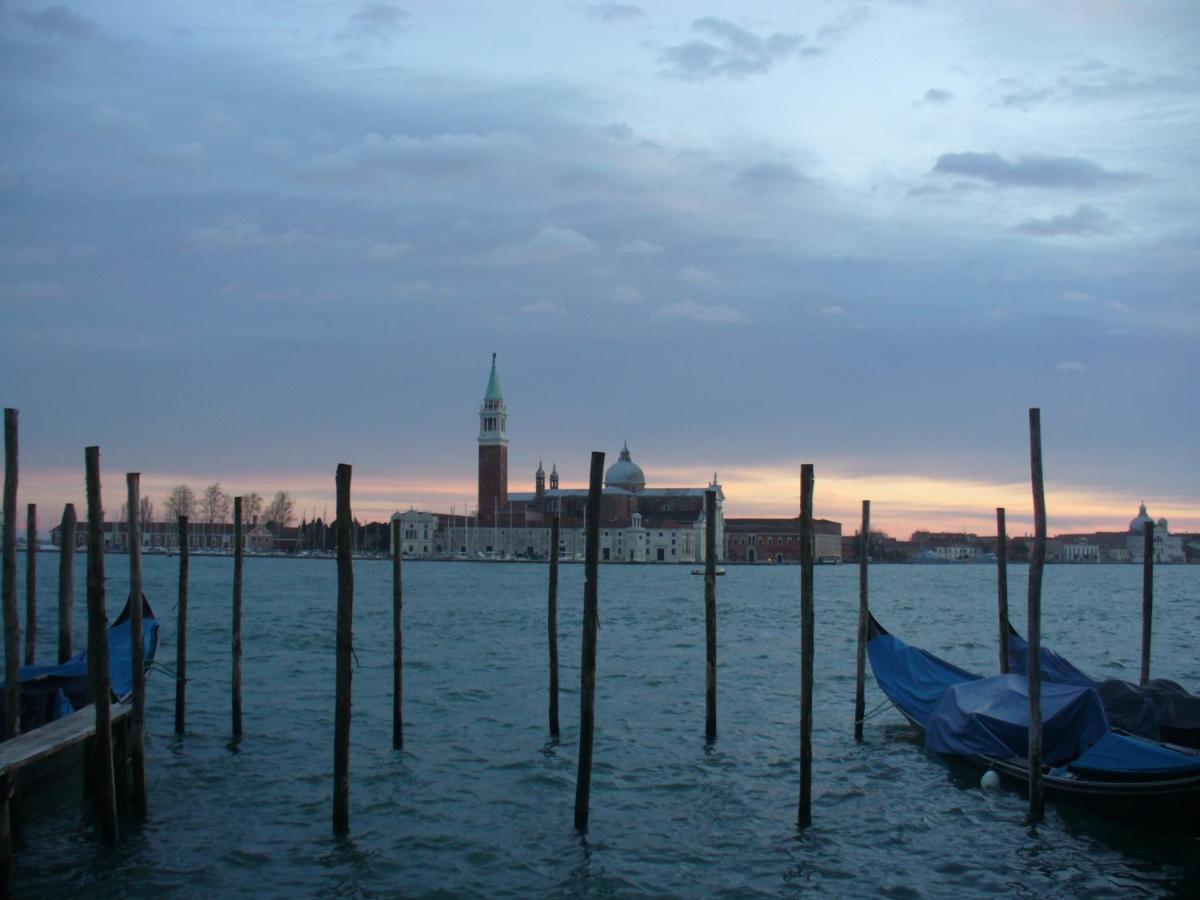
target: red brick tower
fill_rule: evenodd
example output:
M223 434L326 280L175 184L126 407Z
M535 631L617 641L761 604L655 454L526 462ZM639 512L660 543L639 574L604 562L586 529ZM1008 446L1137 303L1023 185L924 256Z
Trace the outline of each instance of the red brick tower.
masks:
M505 509L508 505L507 484L507 413L496 369L496 354L493 353L492 366L485 396L480 409L478 490L478 514L480 522L489 525L494 524L496 511Z

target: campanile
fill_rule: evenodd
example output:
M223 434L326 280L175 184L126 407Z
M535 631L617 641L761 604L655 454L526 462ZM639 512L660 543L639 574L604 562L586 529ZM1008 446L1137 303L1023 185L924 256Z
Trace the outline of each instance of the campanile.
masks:
M496 354L493 353L491 370L484 399L479 412L480 426L478 441L478 521L490 524L494 522L495 511L507 508L508 503L507 484L507 412L496 368Z

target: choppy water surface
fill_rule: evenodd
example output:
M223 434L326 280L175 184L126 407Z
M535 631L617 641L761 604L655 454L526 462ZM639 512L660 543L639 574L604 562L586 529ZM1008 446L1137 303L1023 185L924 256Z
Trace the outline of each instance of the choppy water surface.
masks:
M1024 825L1025 800L1015 791L983 792L976 773L928 754L892 709L868 721L862 746L852 740L857 568L818 568L813 826L797 833L799 713L799 569L732 567L719 582L719 740L705 743L703 582L685 567L603 567L591 831L585 841L572 832L583 567L564 566L560 592L563 740L549 744L546 725L546 568L538 565L407 563L405 570L406 750L391 750L391 598L388 562L357 562L350 838L331 836L336 576L334 562L247 559L244 598L244 740L230 745L230 559L192 559L188 734L173 737L173 682L158 671L149 684L149 820L123 820L120 847L106 851L78 800L78 782L68 783L34 811L15 863L14 888L19 895L77 894L141 896L454 894L486 896L665 895L778 895L818 890L838 896L951 896L968 894L1051 896L1197 895L1200 891L1200 840L1143 833L1053 805L1037 829ZM872 608L891 630L969 669L996 670L994 572L989 566L873 568ZM1140 638L1140 567L1055 567L1045 573L1044 639L1086 669L1137 678ZM1157 570L1154 671L1200 690L1200 569L1168 566ZM163 623L160 660L174 665L176 559L147 558L147 591ZM42 556L40 653L54 654L56 557ZM108 556L110 616L127 586L127 559ZM1014 623L1024 627L1024 568L1010 571ZM77 641L84 633L83 559L78 560ZM883 699L869 680L868 710Z

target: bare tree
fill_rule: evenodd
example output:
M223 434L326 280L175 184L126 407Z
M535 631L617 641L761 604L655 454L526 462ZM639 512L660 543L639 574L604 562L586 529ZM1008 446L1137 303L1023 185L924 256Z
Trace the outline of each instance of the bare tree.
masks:
M257 492L251 492L243 495L243 522L252 523L257 515L261 513L263 505L263 498Z
M146 494L141 496L139 501L140 519L143 525L149 525L155 522L155 509L154 504L149 495Z
M289 525L294 518L294 502L287 491L278 491L267 508L265 515L267 521L272 522L281 527Z
M164 503L164 509L169 521L173 521L179 516L192 516L196 507L196 498L195 493L191 487L185 483L177 485L168 496Z
M200 501L200 510L205 522L211 524L223 522L228 513L230 501L228 496L221 488L220 483L215 483L206 487Z

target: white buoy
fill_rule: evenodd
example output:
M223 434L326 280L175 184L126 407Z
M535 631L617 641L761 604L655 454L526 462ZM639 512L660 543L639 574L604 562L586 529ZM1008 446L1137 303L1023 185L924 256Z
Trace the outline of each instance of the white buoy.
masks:
M989 769L983 775L981 779L980 786L982 789L989 790L999 789L1000 785L1000 777L996 771Z

